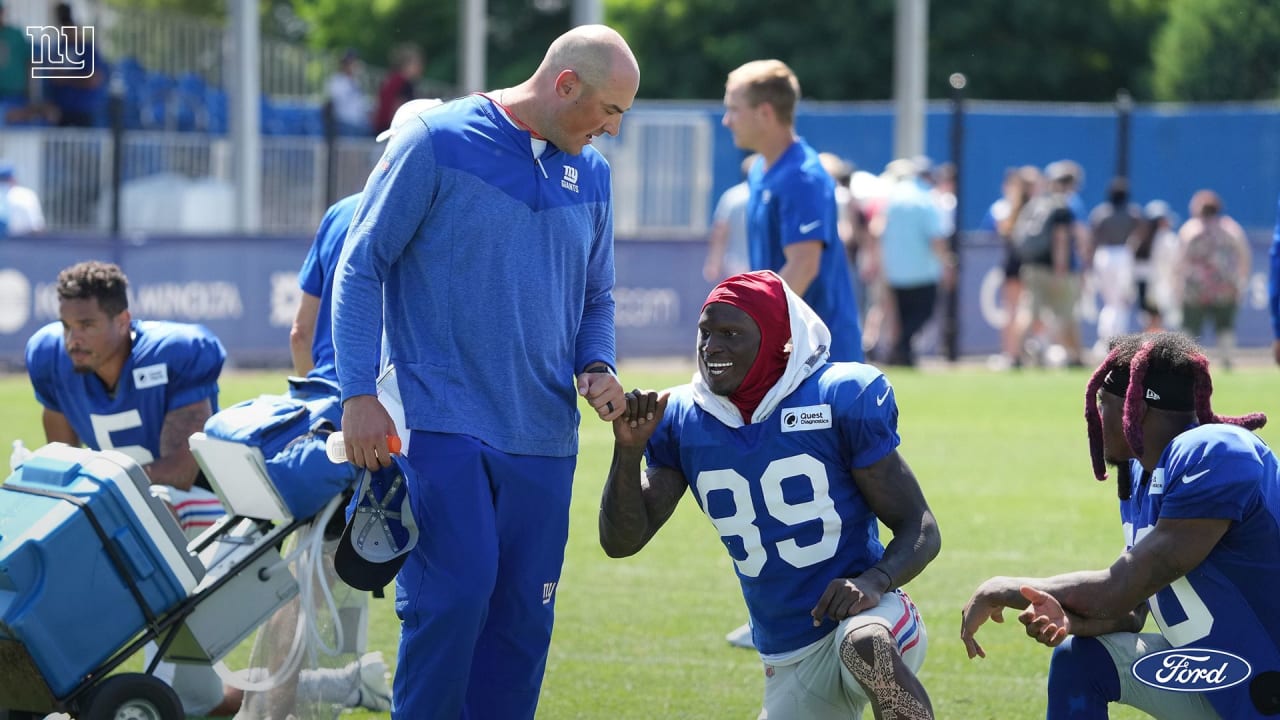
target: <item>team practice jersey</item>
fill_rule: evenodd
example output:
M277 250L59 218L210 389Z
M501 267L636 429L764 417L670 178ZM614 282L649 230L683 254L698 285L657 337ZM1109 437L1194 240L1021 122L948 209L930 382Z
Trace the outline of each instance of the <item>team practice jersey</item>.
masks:
M484 95L470 95L431 109L399 130L369 180L345 242L334 291L333 328L343 398L376 393L382 318L390 347L385 359L396 366L407 428L468 435L509 454L567 457L577 453L578 403L574 375L596 360L615 365L612 185L608 162L592 146L573 156L549 144L535 157L530 136ZM510 320L510 330L493 332L493 317ZM520 401L511 403L511 381L520 378Z
M1208 424L1188 430L1177 436L1164 451L1147 484L1136 480L1131 499L1121 503L1121 515L1129 548L1151 531L1160 518L1221 518L1231 520L1230 528L1202 563L1150 598L1150 609L1163 634L1174 647L1209 648L1233 653L1250 663L1253 673L1280 671L1280 546L1276 542L1280 520L1280 468L1272 451L1252 432L1228 424ZM1229 688L1205 693L1222 718L1254 717L1248 682ZM1132 460L1133 478L1142 478L1142 465Z
M316 235L301 268L299 275L299 287L309 295L319 298L311 352L314 368L309 374L337 382L332 335L331 313L334 275L348 229L362 196L358 193L343 198L329 208L322 219Z
M766 172L762 160L757 161L748 173L750 192L747 221L751 267L756 270L780 270L786 263L785 248L794 243L820 239L824 244L818 272L801 297L825 323L831 332L831 362L862 361L861 333L846 252L838 233L834 182L822 167L816 151L800 139L793 143Z
M814 628L810 612L832 579L856 576L883 556L876 517L854 484L851 469L870 466L898 447L897 408L889 382L875 367L854 363L828 364L806 379L764 420L737 428L728 427L694 403L690 385L673 389L668 408L645 449L649 467L667 467L682 471L699 505L711 520L734 561L751 619L755 646L765 655L793 651L817 641L835 629L832 620Z
M61 324L54 322L42 328L27 342L26 365L39 404L65 416L83 444L94 450L114 449L125 453L144 466L160 456L160 435L166 413L206 398L217 412L217 382L225 357L225 350L217 338L201 325L136 320L131 326L133 348L124 365L114 394L109 393L95 373L77 373L65 349Z

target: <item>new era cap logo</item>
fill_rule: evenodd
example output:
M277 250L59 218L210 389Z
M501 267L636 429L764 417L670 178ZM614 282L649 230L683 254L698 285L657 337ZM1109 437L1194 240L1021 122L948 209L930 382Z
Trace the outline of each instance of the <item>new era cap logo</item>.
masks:
M1146 389L1145 398L1149 400L1160 400L1161 396L1152 390L1148 388Z

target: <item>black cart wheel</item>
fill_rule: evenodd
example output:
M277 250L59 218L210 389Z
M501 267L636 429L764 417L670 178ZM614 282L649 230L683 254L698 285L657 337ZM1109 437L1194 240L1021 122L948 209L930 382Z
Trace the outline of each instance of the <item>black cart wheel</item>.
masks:
M86 710L79 715L81 720L183 720L184 714L176 693L162 681L150 675L135 673L113 675L98 686L88 698Z

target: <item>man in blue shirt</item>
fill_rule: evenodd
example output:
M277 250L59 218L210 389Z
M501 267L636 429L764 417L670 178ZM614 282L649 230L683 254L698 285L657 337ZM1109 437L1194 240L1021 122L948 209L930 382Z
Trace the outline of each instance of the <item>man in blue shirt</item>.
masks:
M313 375L338 383L332 338L332 298L335 273L345 238L363 193L355 193L339 200L329 207L321 221L315 237L299 273L299 280L302 296L290 333L290 348L294 371L298 377ZM423 112L442 103L438 98L422 98L404 103L396 112L390 128L377 136L378 143L387 141L407 122L415 119Z
M533 76L515 87L460 98L414 119L398 132L370 177L339 261L334 297L334 337L347 457L358 466L376 470L391 465L387 437L396 433L395 422L376 397L381 320L385 322L388 358L395 370L408 436L400 438L410 472L407 487L419 535L397 576L397 611L402 621L399 663L393 685L393 717L405 720L474 717L520 720L534 717L552 631L555 597L567 539L570 492L577 448L578 394L603 418L611 421L625 410L623 389L613 373L615 363L611 178L608 163L589 143L599 134L615 135L638 90L639 66L623 38L605 26L580 26L555 39Z
M834 181L823 168L818 153L794 132L794 113L800 97L799 81L789 67L778 60L758 60L744 64L730 73L726 83L724 124L731 132L737 147L761 154L748 173L750 196L746 218L751 267L776 271L831 329L831 357L832 361L863 361L861 330L845 250L839 236Z
M734 562L751 620L754 643L765 665L764 714L771 720L856 717L871 703L877 717L932 718L931 702L917 677L927 644L924 626L913 603L900 587L920 573L941 547L937 525L912 472L898 452L897 405L889 380L869 364L828 362L830 333L819 317L772 271L758 271L730 277L711 291L699 320L698 373L691 383L665 392L629 393L627 414L614 421L614 462L606 482L599 517L600 544L612 558L638 553L671 515L687 488L715 527ZM886 547L878 538L881 519L894 535ZM641 456L648 467L641 479Z
M171 505L184 532L193 539L225 514L216 496L210 491L188 446L188 436L203 429L205 422L218 408L218 379L226 354L219 340L201 325L133 320L128 309L127 279L118 266L91 260L65 269L58 275L59 321L39 329L26 344L26 365L38 402L44 407L42 418L46 441L124 453L142 466L152 484L153 493ZM225 687L210 666L163 663L156 674L174 687L188 714L233 714L239 703L239 691Z
M1048 679L1048 718L1106 718L1109 702L1125 703L1158 718L1249 718L1280 713L1280 466L1274 453L1249 430L1261 427L1267 418L1259 413L1237 418L1217 416L1210 406L1212 383L1204 355L1187 335L1170 332L1120 337L1089 381L1086 392L1086 418L1095 477L1106 479L1104 463L1114 466L1127 549L1109 569L1037 578L994 577L981 584L964 609L961 635L970 657L986 656L974 635L987 618L999 619L1004 608L1017 608L1029 635L1054 649ZM1158 687L1138 680L1135 663L1150 654L1175 648L1187 651L1170 660L1198 664L1185 673L1157 673ZM1218 653L1228 653L1250 664L1248 677L1227 678ZM1223 684L1193 693L1181 681L1199 675L1198 670L1214 670L1208 677ZM1149 614L1160 632L1140 633ZM1210 668L1201 664L1216 657Z

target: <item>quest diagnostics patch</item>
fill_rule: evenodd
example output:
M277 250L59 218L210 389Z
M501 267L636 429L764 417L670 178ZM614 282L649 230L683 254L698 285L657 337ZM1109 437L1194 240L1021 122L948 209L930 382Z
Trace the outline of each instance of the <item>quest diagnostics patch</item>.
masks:
M810 430L827 429L832 428L832 415L829 403L804 407L783 409L781 416L781 432L789 432Z
M140 390L167 384L168 380L167 375L167 365L163 363L156 364L133 369L133 376L135 387Z

